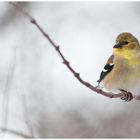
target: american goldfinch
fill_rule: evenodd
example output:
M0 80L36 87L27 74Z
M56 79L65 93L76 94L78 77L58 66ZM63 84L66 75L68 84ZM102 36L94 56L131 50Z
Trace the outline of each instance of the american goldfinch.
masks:
M133 98L131 92L137 88L137 86L140 86L140 45L138 40L130 33L125 32L120 34L119 34L116 40L116 45L114 45L113 50L113 55L111 55L103 69L100 75L98 82L99 87L101 82L102 83L105 89L111 92L115 92L113 93L120 92L120 91L126 93L125 95L127 96L121 98L124 100L129 101Z

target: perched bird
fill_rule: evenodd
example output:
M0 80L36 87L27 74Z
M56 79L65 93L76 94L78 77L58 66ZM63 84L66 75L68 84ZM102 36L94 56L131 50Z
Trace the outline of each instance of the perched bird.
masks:
M126 96L121 98L124 100L129 101L133 98L133 97L131 93L132 92L139 86L140 88L140 45L138 40L130 33L125 32L120 34L119 34L116 40L116 43L113 48L113 53L108 60L101 73L98 82L99 87L101 82L106 90L107 89L108 91L116 93L117 92L124 92Z

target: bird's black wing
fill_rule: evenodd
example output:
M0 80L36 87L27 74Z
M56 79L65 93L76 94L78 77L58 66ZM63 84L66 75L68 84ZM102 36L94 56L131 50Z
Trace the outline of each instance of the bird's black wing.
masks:
M113 55L108 59L107 63L104 67L104 68L101 73L100 76L99 80L96 82L100 83L109 72L113 69L114 65L113 61L114 59L114 55Z

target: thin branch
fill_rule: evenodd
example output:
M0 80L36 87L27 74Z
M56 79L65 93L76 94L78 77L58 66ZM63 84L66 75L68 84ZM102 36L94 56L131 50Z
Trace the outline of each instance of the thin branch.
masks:
M25 122L27 126L32 138L34 138L34 134L33 129L31 123L29 119L29 114L27 106L26 98L23 94L22 98L23 108L23 110Z
M13 129L1 127L0 129L3 133L4 130L4 132L8 132L22 137L25 138L34 138L23 133L16 130L11 130Z
M15 47L13 51L14 51L12 63L9 68L8 71L8 72L5 85L3 95L2 111L2 116L1 120L2 118L1 126L5 127L6 129L8 122L8 118L9 108L10 94L11 87L12 83L15 70L16 64L16 48Z
M106 92L102 90L97 88L88 82L84 80L81 78L79 73L75 71L71 65L70 64L70 63L63 54L60 49L60 46L55 44L55 43L51 38L43 29L38 23L37 20L21 7L17 4L14 2L8 2L12 5L20 12L26 17L28 18L30 22L36 26L45 38L49 41L52 46L56 51L63 61L63 63L75 77L79 82L88 88L97 93L110 98L120 98L124 96L126 94L122 92L121 93L115 94L110 92ZM133 95L133 98L137 100L140 100L140 96Z

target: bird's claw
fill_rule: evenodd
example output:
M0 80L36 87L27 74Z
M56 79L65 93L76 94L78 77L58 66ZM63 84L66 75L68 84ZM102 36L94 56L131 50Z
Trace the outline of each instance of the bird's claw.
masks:
M133 97L132 93L124 90L120 90L123 94L124 95L120 98L126 102L128 102L132 100L133 98Z

